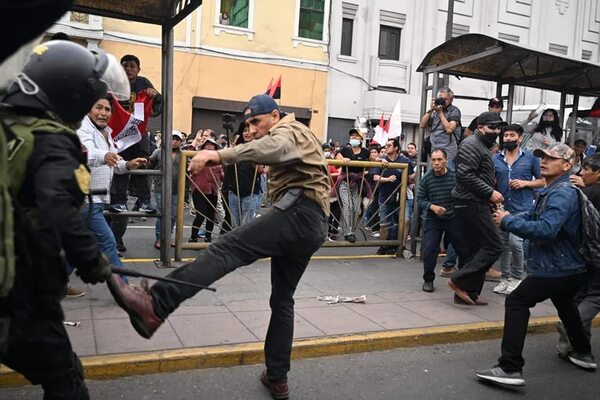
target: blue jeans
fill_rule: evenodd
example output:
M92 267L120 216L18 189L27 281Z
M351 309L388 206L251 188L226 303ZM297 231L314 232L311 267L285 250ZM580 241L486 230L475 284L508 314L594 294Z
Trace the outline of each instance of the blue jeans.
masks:
M228 199L231 217L232 226L236 227L253 220L258 209L259 209L262 196L261 194L253 194L241 198L241 205L238 196L230 190ZM240 207L241 209L241 219L240 216Z
M517 279L523 279L524 266L523 265L524 258L523 245L523 238L520 237L508 232L502 231L501 232L503 243L503 251L500 258L502 279L514 278Z
M446 249L446 257L443 263L443 267L452 267L456 266L457 262L457 257L458 257L453 245L450 241Z
M101 252L105 254L110 264L119 267L124 267L118 255L115 238L113 233L103 214L103 211L108 208L108 204L94 203L91 206L91 217L90 214L90 204L84 204L82 212L82 216L88 227L96 239ZM127 278L123 276L122 277L127 283ZM71 273L73 269L71 267L69 273Z
M177 194L172 194L171 215L171 227L170 231L172 235L175 225L176 218L177 202ZM155 238L157 241L160 240L161 230L161 224L162 218L156 218L155 229ZM162 202L162 197L160 192L155 192L155 196L158 210L160 210Z
M393 202L387 202L380 205L379 209L380 217L380 223L381 227L388 227L388 235L387 240L398 240L398 226L399 214L398 205Z

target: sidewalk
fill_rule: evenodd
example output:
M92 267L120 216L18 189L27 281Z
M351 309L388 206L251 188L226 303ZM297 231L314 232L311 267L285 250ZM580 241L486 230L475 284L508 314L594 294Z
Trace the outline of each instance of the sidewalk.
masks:
M318 339L323 339L331 345L339 335L360 335L363 341L373 341L375 337L388 339L402 334L404 329L410 335L438 332L437 343L458 341L447 336L466 329L480 332L492 326L498 336L504 314L504 296L492 292L493 282L486 282L482 295L490 304L485 307L455 305L444 278L437 277L435 282L436 292L428 294L421 291L422 264L418 261L390 258L347 259L336 257L323 260L317 257L310 264L297 289L296 302L295 339L314 338L310 345L319 347ZM86 367L86 358L97 364L107 364L110 357L88 357L147 352L141 355L146 362L160 361L168 350L184 350L197 351L199 347L221 346L219 351L225 351L234 344L249 344L255 356L259 358L269 319L270 274L268 261L262 260L234 272L215 283L216 293L203 291L183 304L163 325L150 340L143 339L133 329L125 312L116 305L105 285L88 286L84 297L64 300L65 319L80 325L66 327L76 353L81 356ZM316 299L320 295L358 296L365 294L367 299L367 304L330 304ZM157 269L152 262L126 263L127 267L162 275L168 274L169 269ZM532 317L552 317L557 313L549 301L537 305L532 311ZM356 340L346 336L338 339L346 346ZM74 287L86 287L74 277ZM472 335L457 340L474 340ZM347 347L340 352L357 351ZM160 370L169 370L163 367L156 367Z

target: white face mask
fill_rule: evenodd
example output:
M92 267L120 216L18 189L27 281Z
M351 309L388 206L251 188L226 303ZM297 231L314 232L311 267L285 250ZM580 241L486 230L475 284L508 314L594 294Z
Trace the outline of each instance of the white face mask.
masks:
M361 142L360 140L356 139L351 139L349 142L352 147L356 147L360 146Z
M325 158L329 158L331 156L331 152L329 151L325 151L324 154Z

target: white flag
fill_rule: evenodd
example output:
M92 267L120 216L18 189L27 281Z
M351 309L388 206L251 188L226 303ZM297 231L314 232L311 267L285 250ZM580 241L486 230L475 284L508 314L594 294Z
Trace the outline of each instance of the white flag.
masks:
M401 107L402 106L399 98L395 105L390 118L388 136L389 134L389 138L393 138L400 137L402 133Z

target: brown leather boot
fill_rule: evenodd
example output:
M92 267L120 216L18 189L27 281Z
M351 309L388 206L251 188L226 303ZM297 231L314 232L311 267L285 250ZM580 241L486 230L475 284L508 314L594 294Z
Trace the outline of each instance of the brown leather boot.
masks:
M113 274L107 281L107 285L117 304L128 313L132 325L137 332L143 337L149 339L164 321L157 316L154 310L154 301L149 291L147 281L142 283L142 288L132 287L123 281L118 275Z
M270 382L267 376L267 371L265 370L261 373L260 379L263 385L269 389L272 398L278 400L285 399L289 399L289 391L288 387L287 380L282 382L274 383Z

